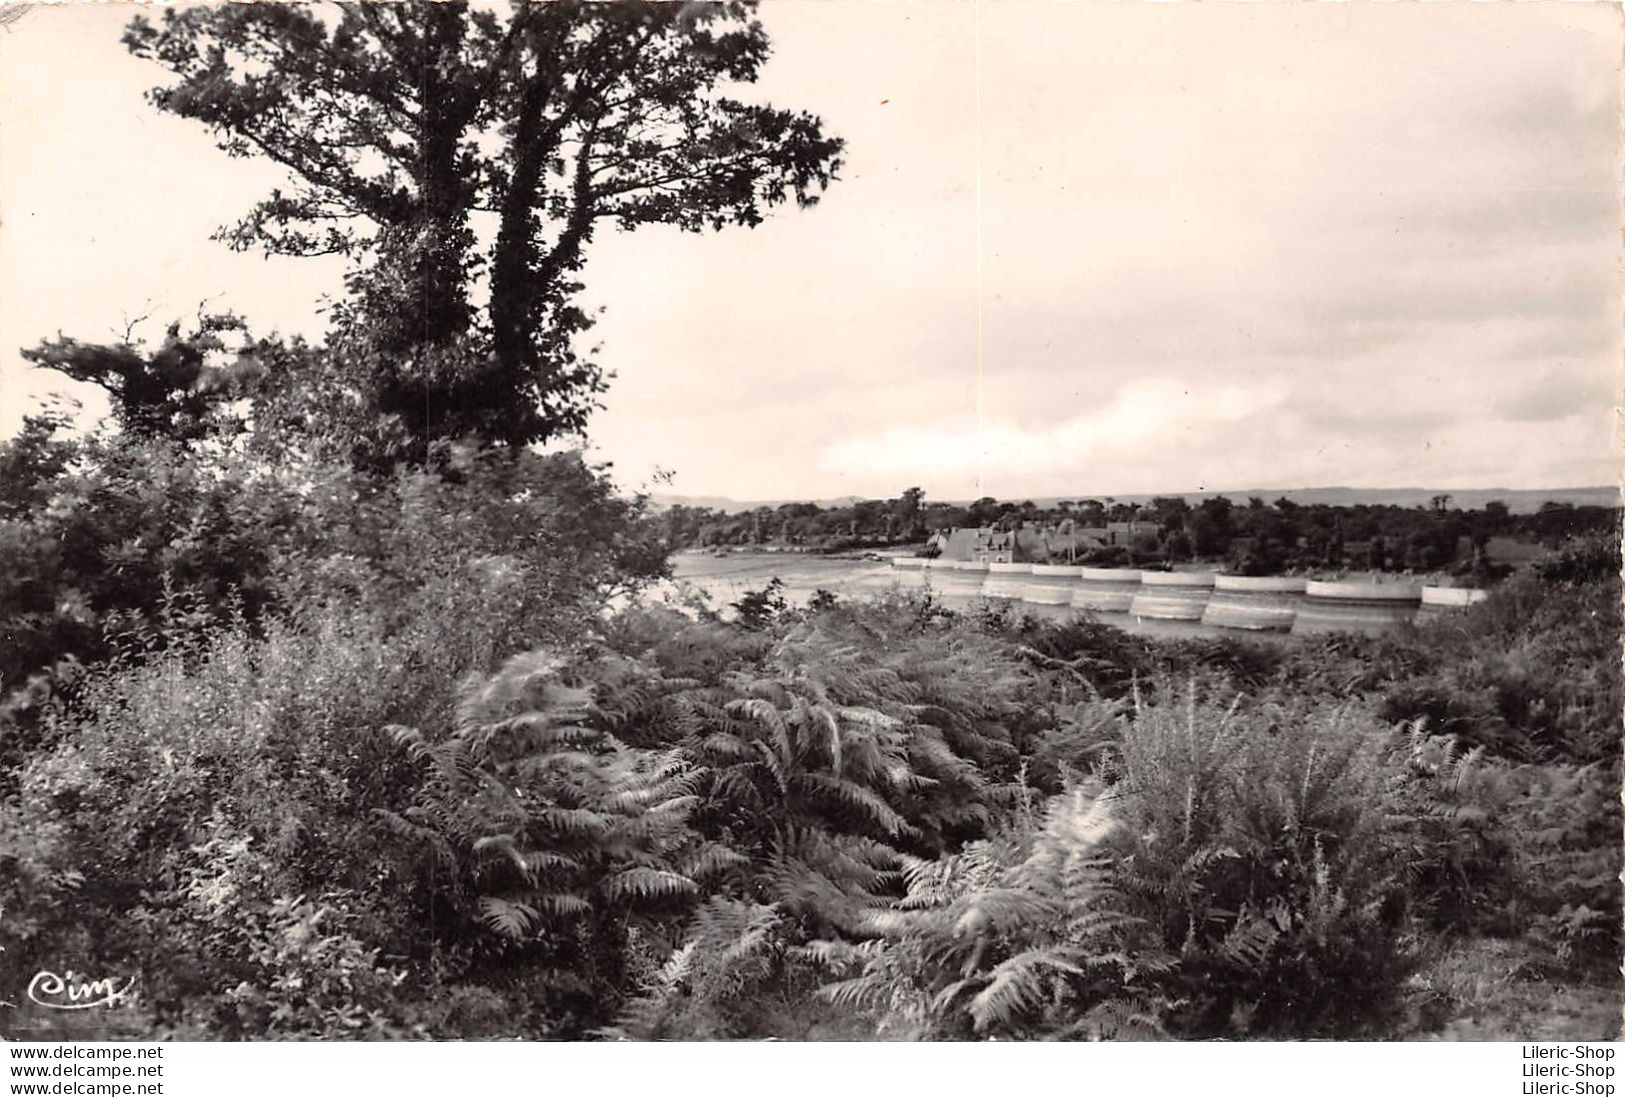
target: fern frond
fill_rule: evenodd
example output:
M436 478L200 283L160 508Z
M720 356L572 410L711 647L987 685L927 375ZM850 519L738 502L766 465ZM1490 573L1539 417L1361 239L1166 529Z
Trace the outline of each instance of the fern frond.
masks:
M418 729L402 725L391 725L385 727L382 732L414 762L422 762L429 757L429 747L423 735Z
M694 881L675 872L643 867L632 867L619 872L605 879L601 886L605 895L612 900L642 900L694 894L698 889Z
M478 902L482 922L503 937L516 940L523 938L537 922L539 917L537 910L527 903L493 896L481 896Z
M989 983L970 1000L967 1007L977 1029L984 1030L995 1024L1008 1024L1019 1013L1038 1003L1050 993L1052 979L1058 974L1083 975L1084 971L1064 955L1050 950L1036 950L1018 954L997 965L989 974Z
M751 863L749 857L723 844L706 842L680 863L682 874L696 880L722 873L734 868L745 867Z
M611 824L608 818L599 812L581 808L546 807L535 810L534 817L537 823L545 828L573 835L603 836L610 830Z
M837 776L813 772L801 774L799 782L820 792L858 813L867 817L890 836L917 833L916 829L894 808L872 790Z
M1282 932L1271 921L1256 917L1242 916L1216 945L1215 952L1231 965L1245 970L1256 971L1262 969Z
M510 833L482 836L473 843L472 850L477 855L497 854L506 858L525 876L530 877L532 870L531 866L517 848L514 835Z
M953 931L956 936L979 935L996 932L1008 933L1054 917L1058 909L1053 898L1025 889L1005 887L981 889L958 901L951 909L956 916Z
M849 979L827 984L818 990L818 996L835 1005L848 1010L865 1008L890 989L890 983L882 973L872 972Z
M530 897L532 903L539 909L556 918L576 918L589 913L594 909L592 905L585 897L572 893L537 893Z

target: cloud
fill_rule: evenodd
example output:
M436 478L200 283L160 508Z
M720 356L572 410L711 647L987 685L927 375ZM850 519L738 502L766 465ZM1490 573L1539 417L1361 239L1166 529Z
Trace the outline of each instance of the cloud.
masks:
M760 14L776 45L759 94L781 105L818 112L849 144L845 176L813 210L780 209L755 231L599 233L584 274L591 303L607 309L593 337L617 377L591 430L600 451L634 484L656 467L677 469L680 491L751 498L892 493L916 482L937 496L1018 495L1329 483L1535 486L1614 479L1608 415L1621 356L1617 64L1624 38L1616 10L1591 5L926 5L768 2ZM0 343L21 344L56 329L95 336L150 297L176 312L215 292L262 325L302 330L301 309L339 283L332 271L229 254L206 239L268 186L253 164L223 162L201 129L154 113L139 100L153 75L116 44L125 12L76 6L31 14L31 30L0 38L1 142L29 138L22 155L0 158L7 216L0 258ZM47 78L71 55L98 77L65 85ZM36 382L0 361L6 402ZM85 162L120 164L120 171L84 173Z
M1608 385L1598 377L1577 375L1573 371L1548 370L1542 377L1498 398L1495 402L1495 411L1503 419L1520 423L1545 423L1559 421L1578 414L1602 414L1611 406L1613 394Z
M1173 378L1157 377L1130 382L1094 406L1038 430L1025 430L1008 422L979 423L964 418L952 423L888 427L876 434L845 438L825 447L819 458L820 466L838 474L903 478L924 467L936 477L1011 485L1068 470L1087 470L1180 447L1183 442L1225 432L1242 422L1261 418L1280 402L1280 394L1266 387L1192 386Z

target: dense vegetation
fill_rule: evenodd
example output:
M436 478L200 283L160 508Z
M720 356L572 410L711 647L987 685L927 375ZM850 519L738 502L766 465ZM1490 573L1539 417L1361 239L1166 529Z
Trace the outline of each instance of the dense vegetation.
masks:
M1086 619L1054 624L905 597L794 609L768 591L743 600L735 617L627 600L665 572L670 525L573 453L528 448L576 429L598 380L569 350L577 246L526 234L573 225L554 144L529 176L522 142L481 162L482 197L440 193L445 167L535 124L577 151L589 131L626 175L601 211L623 225L749 223L777 199L811 200L839 149L808 119L709 96L713 81L748 82L767 53L760 29L739 8L522 6L505 17L413 4L345 8L333 25L271 5L168 12L162 31L136 21L130 45L177 73L158 105L216 127L231 152L266 149L313 188L263 204L232 237L298 252L355 247L351 296L323 343L255 339L235 316L171 328L160 345L42 343L35 361L109 390L112 422L83 433L42 412L0 453L0 858L0 1027L8 1037L1206 1037L1497 1033L1475 980L1490 968L1528 988L1585 988L1619 953L1618 534L1572 538L1459 617L1390 637L1271 647L1240 641L1151 644ZM403 321L425 286L466 290L487 263L550 274L518 297L419 326ZM49 1011L24 997L31 973L69 968L135 986L116 1010ZM513 238L478 256L456 203L505 204L514 189ZM310 236L305 230L334 210L371 220L376 238ZM292 44L322 64L234 83ZM384 144L385 177L363 177L379 159L315 154L324 141L339 149ZM684 151L649 145L639 121L690 134ZM636 172L664 156L692 174L664 185ZM413 417L404 392L429 392L446 417ZM568 75L542 94L528 78L549 59ZM411 115L415 152L385 123Z
M1575 547L1454 620L1390 637L1277 647L1232 640L1153 644L1084 620L1061 625L986 613L961 616L912 598L755 613L731 623L657 607L599 613L601 592L627 565L607 559L591 574L601 536L520 552L492 546L517 525L544 534L580 466L534 468L537 504L474 506L490 472L464 462L464 484L413 476L365 508L342 496L319 516L331 547L265 536L267 608L225 598L217 613L171 589L94 665L42 676L12 698L6 717L0 940L13 973L58 962L139 975L138 1004L110 1015L120 1032L190 1036L977 1036L1351 1036L1426 1032L1459 1012L1448 991L1427 991L1428 966L1461 942L1507 939L1528 950L1526 976L1582 982L1618 955L1619 590L1605 544ZM7 1017L14 1031L69 1035L79 1022L22 1010Z
M1478 510L1453 507L1450 495L1436 495L1428 506L1299 504L1284 496L1271 503L1253 496L1241 507L1223 495L1203 499L1193 506L1182 496L1157 496L1142 504L1107 499L1063 501L1047 506L983 498L967 505L928 501L918 487L891 499L854 501L826 506L804 501L731 513L700 505L675 504L660 514L665 540L673 548L766 547L816 552L836 552L925 543L931 536L961 528L985 528L1005 532L1042 531L1045 536L1023 538L1022 548L1036 562L1143 566L1197 560L1220 562L1249 575L1344 567L1452 573L1467 581L1490 582L1510 572L1506 555L1518 562L1574 536L1608 531L1620 522L1617 508L1546 501L1535 513L1514 514L1504 502L1491 501ZM1103 545L1073 544L1085 530L1106 534L1108 523L1133 523L1132 529Z

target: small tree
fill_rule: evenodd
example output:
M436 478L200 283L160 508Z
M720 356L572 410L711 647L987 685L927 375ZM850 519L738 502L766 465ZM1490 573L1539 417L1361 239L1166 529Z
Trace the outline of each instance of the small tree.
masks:
M223 428L230 431L242 425L230 418L228 408L258 378L259 368L243 320L229 314L200 316L195 326L186 331L178 321L169 325L162 344L154 350L136 338L133 324L116 344L94 344L60 336L21 352L24 360L103 389L110 397L114 417L125 432L142 437L161 437L184 443L194 441Z

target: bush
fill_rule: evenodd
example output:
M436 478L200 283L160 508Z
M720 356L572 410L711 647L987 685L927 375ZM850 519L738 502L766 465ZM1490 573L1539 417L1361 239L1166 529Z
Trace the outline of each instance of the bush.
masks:
M783 921L777 907L715 895L696 911L682 943L642 978L643 993L628 1003L619 1019L603 1033L616 1039L734 1039L759 1035L781 1023L786 1001L779 1001L780 1011L764 1012L761 1001L795 979L786 969L791 960Z
M1620 770L1617 762L1578 767L1555 765L1522 767L1518 774L1521 794L1507 822L1519 845L1521 904L1530 914L1529 932L1560 967L1599 973L1620 957L1625 916L1621 903L1621 836Z
M1609 549L1580 543L1498 586L1484 602L1426 625L1375 637L1339 636L1312 639L1288 649L1269 689L1281 695L1338 698L1364 694L1376 699L1382 718L1396 724L1425 719L1432 731L1457 737L1466 746L1483 746L1490 756L1515 761L1589 765L1618 757L1620 714L1625 707L1619 640L1623 627L1616 551L1612 570L1599 565Z
M1577 969L1617 955L1621 945L1620 849L1621 817L1618 765L1511 764L1488 756L1482 747L1463 752L1453 739L1426 735L1420 720L1395 739L1395 756L1404 771L1394 790L1395 807L1406 824L1408 884L1414 908L1433 929L1448 933L1525 937L1542 949L1551 970Z
M1394 1010L1414 959L1404 938L1404 889L1383 797L1388 776L1382 750L1386 731L1356 710L1246 708L1199 697L1193 686L1179 699L1167 692L1134 708L1112 768L1124 824L1112 846L1117 883L1129 897L1128 911L1148 921L1177 963L1167 976L1165 992L1181 1003L1168 1016L1170 1030L1185 1035L1351 1036L1378 1031Z
M36 441L16 440L0 450L0 551L11 565L0 579L0 696L22 684L27 676L70 655L88 664L134 644L142 650L237 618L248 625L324 603L360 604L373 613L393 608L403 628L418 620L420 589L475 566L509 571L513 594L555 618L570 604L583 619L598 613L605 591L634 589L667 571L641 499L621 499L607 478L572 452L547 455L450 448L440 468L372 477L342 466L293 461L272 468L232 449L208 454L162 439L91 437L54 462L31 456ZM503 655L530 645L496 634L491 641ZM37 498L44 504L24 508L6 503Z
M162 593L146 627L128 632L122 651L83 673L59 675L9 703L0 749L7 784L0 784L0 831L33 836L0 859L1 942L18 963L67 954L138 968L153 1027L177 1032L358 1035L415 1031L432 985L472 970L468 942L448 940L380 811L402 813L417 801L422 774L381 729L393 724L451 725L459 680L489 673L506 654L542 643L578 644L612 583L640 581L627 562L637 543L634 513L574 459L467 466L460 490L443 476L407 474L366 494L347 473L309 486L268 570L281 612L251 621L225 597L225 612L191 613L200 596ZM222 850L260 881L230 909L201 906L195 882L220 876ZM312 917L326 929L310 936L316 956L266 951ZM318 992L301 966L332 960L354 986ZM598 522L573 528L559 519L565 510ZM545 1023L504 1011L504 1025ZM330 520L328 542L305 539ZM335 1004L352 992L361 1013ZM257 996L227 993L247 980Z
M391 880L380 872L383 836L367 811L404 793L406 773L367 725L436 703L432 689L403 666L408 645L392 646L362 621L325 617L298 628L273 623L259 640L238 630L171 648L148 662L101 669L70 708L57 708L49 719L64 726L55 746L30 757L18 773L18 794L0 807L5 829L42 836L1 868L0 904L37 913L32 926L7 919L0 927L11 958L72 954L120 968L139 966L144 1000L158 1026L200 1025L212 1036L263 1031L305 1035L325 1007L265 998L243 1014L203 1009L249 978L248 968L302 963L291 956L273 962L262 955L271 940L309 914L332 926L370 925L371 946L341 947L352 960L388 939L395 948L415 935L390 905ZM200 881L254 877L228 909L203 902ZM335 1035L354 1034L353 1015L332 1014ZM67 903L51 881L71 881L75 899ZM34 892L43 879L59 896Z
M1021 653L1036 666L1047 671L1062 700L1069 702L1079 689L1091 696L1124 697L1129 693L1135 681L1153 674L1166 663L1155 644L1087 615L1078 615L1060 623L1032 617L996 621L993 631L1020 645Z
M1079 1038L1159 1035L1162 1001L1147 989L1170 963L1126 909L1124 898L1113 885L1104 845L1115 824L1112 800L1095 787L1080 786L1056 797L1046 807L1041 822L1029 817L1001 839L976 843L954 856L908 864L908 893L893 904L871 910L863 922L863 941L821 940L808 945L804 953L840 977L819 993L843 1009L871 1009L878 1024L917 1038L965 1038L973 1036Z
M27 487L40 503L0 517L0 552L9 562L0 583L0 692L15 688L25 676L70 654L86 664L112 653L108 634L159 629L165 607L177 598L205 611L198 623L218 623L235 612L254 621L275 601L270 585L275 543L294 519L296 504L290 485L230 456L206 463L178 444L156 439L92 437L74 447L72 462L57 464ZM5 485L10 494L24 490L16 483Z
M1431 726L1509 760L1596 764L1618 756L1619 716L1625 705L1618 646L1621 629L1618 581L1578 584L1544 582L1531 573L1505 583L1487 602L1420 632L1415 642L1433 648L1432 665L1421 673L1388 686L1383 706L1384 717L1397 722L1427 716Z

